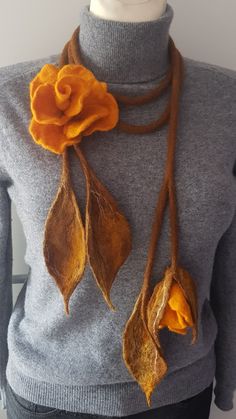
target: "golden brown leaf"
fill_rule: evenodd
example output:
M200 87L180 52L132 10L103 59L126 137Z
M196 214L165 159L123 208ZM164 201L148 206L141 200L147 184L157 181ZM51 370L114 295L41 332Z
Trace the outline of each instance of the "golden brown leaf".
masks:
M164 312L169 299L170 291L173 279L173 275L170 267L167 267L165 271L163 279L156 284L154 288L151 296L149 300L147 309L148 323L148 327L154 338L158 342L159 324Z
M194 337L196 334L196 321L197 316L196 301L196 290L194 282L188 273L182 268L177 269L179 281L175 282L176 279L171 266L166 268L162 280L155 285L147 305L147 316L148 330L145 326L141 315L142 291L140 293L136 302L132 313L126 324L123 336L123 356L126 366L139 384L146 395L147 402L150 408L150 397L155 387L165 376L168 368L159 339L160 322L165 312L171 293L172 285L178 283L183 291L186 301L193 312L192 318L195 322L193 325Z
M101 290L104 298L110 308L115 311L116 309L113 305L110 299L110 291L116 275L118 271L127 258L131 250L131 232L129 224L125 217L119 209L115 200L110 193L98 179L93 171L89 166L78 146L77 150L86 178L87 191L86 210L86 218L85 227L87 250L88 260L98 286Z
M123 358L128 369L138 383L145 394L148 406L150 407L150 397L156 385L163 378L167 371L167 364L160 352L160 344L156 335L156 342L155 342L144 326L143 320L141 314L141 291L135 304L131 315L126 324L123 334Z
M188 271L181 267L178 267L177 272L177 274L175 278L178 283L182 288L186 298L190 306L193 321L192 332L192 339L191 344L195 343L197 339L198 335L198 309L197 294L197 290L195 282L191 276Z
M69 314L69 299L75 288L82 278L86 263L86 253L85 232L77 202L68 177L68 173L63 165L64 168L58 190L47 216L45 224L43 247L44 256L48 271L53 277L63 296L66 313ZM64 165L68 164L65 158Z

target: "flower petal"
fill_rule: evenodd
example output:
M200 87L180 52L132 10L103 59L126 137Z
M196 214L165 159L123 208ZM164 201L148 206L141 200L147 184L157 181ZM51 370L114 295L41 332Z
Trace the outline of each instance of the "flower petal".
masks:
M101 99L101 92L96 92L92 91L86 99L84 103L83 108L78 117L75 117L66 125L65 132L68 138L73 138L73 137L81 134L84 136L92 135L91 134L96 131L107 131L113 129L117 123L119 118L119 108L117 102L113 96L109 93L103 94Z
M72 76L72 78L77 78L82 79L86 81L93 80L95 80L95 76L92 71L91 71L86 67L81 64L67 64L63 66L58 73L57 81L58 80L60 80L68 76Z
M168 328L169 330L179 334L185 335L187 334L187 330L186 328L182 329L175 328L171 326L168 326Z
M80 113L84 104L84 100L90 93L91 87L92 85L90 81L86 82L78 77L69 76L62 79L56 82L55 87L56 102L58 107L63 110L68 117L72 117Z
M92 114L87 117L88 118L84 118L82 117L84 116L80 115L78 117L73 119L73 122L68 122L65 126L65 127L64 131L68 139L69 138L73 138L79 135L84 135L84 133L87 127L89 128L92 124L95 121L101 116L97 114Z
M168 303L167 303L162 317L160 321L159 328L168 327L168 329L177 333L183 334L187 333L186 327L193 325L190 308L180 287L176 281L174 280L171 286L169 296Z
M95 123L91 124L88 128L84 130L83 135L86 136L90 135L95 131L107 131L113 129L116 125L118 121L119 117L119 108L116 99L109 93L107 93L104 97L103 101L100 105L99 119L97 119Z
M167 327L168 325L177 328L179 327L179 322L178 317L176 311L173 311L170 307L168 303L165 308L164 313L161 319L159 326L159 328Z
M60 154L64 151L65 147L71 145L75 144L77 142L81 141L81 138L77 138L77 140L74 139L69 141L63 132L63 127L55 125L49 124L51 125L44 125L37 123L32 117L29 127L29 131L35 142L39 144L45 148L55 153Z
M41 84L36 90L33 98L31 102L31 110L34 118L36 122L43 124L50 124L63 125L70 119L57 107L54 89L53 85L47 84Z
M174 281L171 288L170 297L168 303L171 309L177 312L177 316L179 321L179 326L181 327L192 326L193 324L192 316L191 315L191 311L188 303L186 300L182 290L180 286Z
M45 64L41 69L37 75L30 81L30 95L31 101L38 86L44 83L48 83L53 85L56 81L59 70L57 67L52 64Z

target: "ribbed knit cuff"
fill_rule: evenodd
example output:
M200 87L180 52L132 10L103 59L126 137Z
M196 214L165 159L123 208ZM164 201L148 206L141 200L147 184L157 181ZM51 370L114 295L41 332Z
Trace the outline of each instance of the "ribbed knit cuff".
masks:
M233 391L225 387L221 387L217 385L216 385L214 389L215 398L214 401L215 405L221 410L224 411L228 411L233 409L234 407L233 403L234 393Z
M0 387L0 395L1 409L6 409L6 388L4 387Z

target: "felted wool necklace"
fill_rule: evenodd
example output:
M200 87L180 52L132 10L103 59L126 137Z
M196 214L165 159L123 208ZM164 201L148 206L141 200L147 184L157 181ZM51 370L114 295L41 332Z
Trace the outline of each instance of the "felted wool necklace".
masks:
M81 63L78 41L79 25L70 39L65 45L60 57L59 67L46 63L30 83L30 94L32 117L29 126L29 132L36 143L53 152L62 155L62 170L60 184L45 221L43 248L45 261L48 271L55 281L63 297L66 315L69 315L69 300L75 288L82 279L87 261L98 286L109 308L116 311L110 299L110 291L118 271L125 262L131 251L132 245L131 229L127 220L120 210L114 198L93 171L80 147L82 139L96 131L109 131L115 127L126 133L142 134L154 132L169 121L167 158L162 184L155 210L143 284L123 333L123 358L126 366L145 394L148 406L151 406L150 398L155 386L163 379L168 369L159 337L159 330L166 327L174 333L187 334L187 327L192 327L192 344L196 342L198 334L198 310L196 285L188 271L178 264L178 252L177 215L174 175L174 156L180 96L183 79L183 59L170 36L168 47L170 67L165 76L155 88L144 95L131 97L108 92L106 82L97 80L93 73ZM170 100L161 116L147 125L132 125L119 120L119 102L128 106L145 104L159 97L171 85ZM171 237L171 265L166 267L163 277L151 291L150 284L156 247L167 202L169 197L169 206ZM80 162L86 181L86 202L85 227L83 224L77 200L74 193L70 177L68 150L68 146L72 146Z

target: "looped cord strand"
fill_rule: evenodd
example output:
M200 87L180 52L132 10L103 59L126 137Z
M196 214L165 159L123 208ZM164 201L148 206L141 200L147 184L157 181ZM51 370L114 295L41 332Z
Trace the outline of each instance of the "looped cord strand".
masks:
M154 218L151 231L151 236L141 293L142 293L142 316L145 327L152 339L153 338L148 328L147 321L147 306L150 296L150 283L157 243L159 237L164 214L167 203L167 197L169 196L170 230L171 230L171 268L174 275L177 271L178 261L178 244L177 215L176 194L174 178L174 159L177 127L179 108L179 102L184 71L183 66L183 57L175 46L173 39L169 36L168 50L170 59L170 67L164 77L156 87L143 95L129 96L112 93L118 102L122 103L127 106L146 104L156 99L171 85L171 92L170 99L163 112L157 120L145 125L132 125L119 120L116 126L117 129L127 133L143 134L155 131L163 126L169 121L168 138L168 147L165 171L154 214ZM67 64L82 64L79 52L79 33L80 27L78 26L75 30L70 40L66 43L60 56L59 65L61 67ZM74 148L78 158L81 158L81 150L77 144Z

